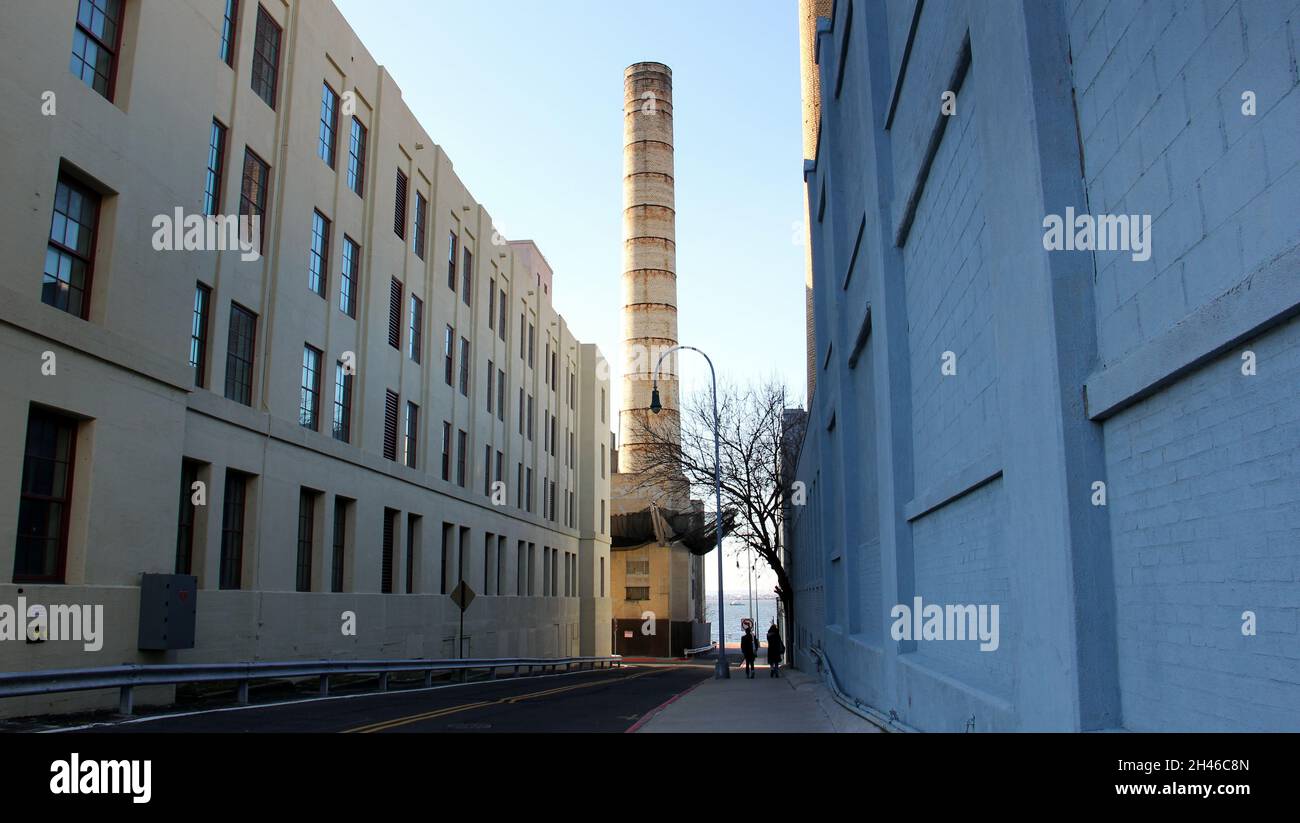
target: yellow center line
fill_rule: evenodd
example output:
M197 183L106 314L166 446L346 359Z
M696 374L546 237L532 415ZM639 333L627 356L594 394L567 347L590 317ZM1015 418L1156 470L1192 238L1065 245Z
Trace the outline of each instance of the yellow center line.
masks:
M342 733L370 733L387 730L401 726L493 705L515 704L524 700L552 695L603 684L623 682L652 674L672 668L676 666L651 669L634 675L605 679L505 697L494 700L473 702L379 722L344 730Z

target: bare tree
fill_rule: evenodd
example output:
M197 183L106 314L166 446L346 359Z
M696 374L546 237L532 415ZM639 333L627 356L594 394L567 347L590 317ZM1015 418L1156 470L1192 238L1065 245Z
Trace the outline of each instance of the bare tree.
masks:
M754 550L777 575L776 593L780 599L790 628L793 624L793 591L781 556L783 529L792 478L787 476L801 438L784 432L785 388L778 380L772 379L743 387L727 384L719 386L718 413L722 506L729 537ZM666 408L658 418L640 418L634 427L638 444L639 486L660 488L689 487L690 496L703 502L707 512L714 509L714 424L712 394L707 388L683 399L680 413ZM682 427L678 441L671 416L678 415Z

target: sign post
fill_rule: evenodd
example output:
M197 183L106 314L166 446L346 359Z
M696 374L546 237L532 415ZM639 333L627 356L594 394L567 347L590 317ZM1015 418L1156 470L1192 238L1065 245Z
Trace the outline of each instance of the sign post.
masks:
M460 620L457 639L457 659L461 659L463 655L463 625L465 612L476 595L472 588L462 579L450 595L454 603L458 606L460 613Z

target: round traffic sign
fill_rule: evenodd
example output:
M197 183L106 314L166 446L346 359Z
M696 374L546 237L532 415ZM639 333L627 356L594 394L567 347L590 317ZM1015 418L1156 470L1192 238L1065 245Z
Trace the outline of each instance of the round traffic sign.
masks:
M753 619L747 617L742 619L740 623L742 630L748 629L752 629L754 625Z

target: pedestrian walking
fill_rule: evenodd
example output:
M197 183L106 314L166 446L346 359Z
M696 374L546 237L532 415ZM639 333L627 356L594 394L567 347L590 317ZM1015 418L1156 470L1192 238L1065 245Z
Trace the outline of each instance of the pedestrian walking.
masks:
M769 629L767 636L768 653L769 673L769 677L780 677L779 668L784 651L784 645L781 639L779 629L774 623Z
M746 677L750 679L754 678L754 662L756 657L755 638L751 633L751 629L747 626L744 630L744 634L741 639L740 645Z

